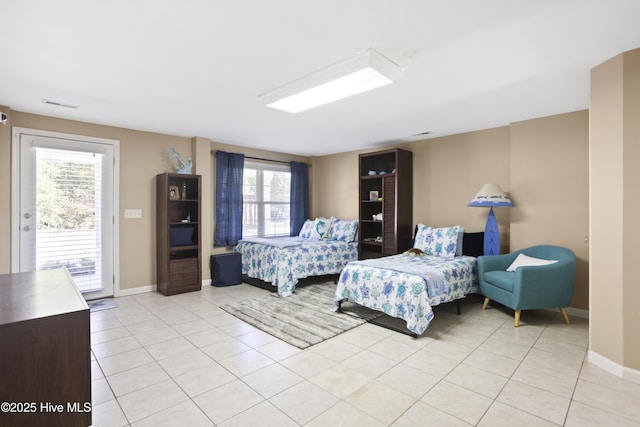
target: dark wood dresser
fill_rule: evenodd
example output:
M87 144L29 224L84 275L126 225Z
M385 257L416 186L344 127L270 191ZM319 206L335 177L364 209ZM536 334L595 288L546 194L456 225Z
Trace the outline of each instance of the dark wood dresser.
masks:
M0 426L87 426L91 424L91 367L90 344L90 315L88 306L66 269L0 275L0 402L2 406L0 414Z

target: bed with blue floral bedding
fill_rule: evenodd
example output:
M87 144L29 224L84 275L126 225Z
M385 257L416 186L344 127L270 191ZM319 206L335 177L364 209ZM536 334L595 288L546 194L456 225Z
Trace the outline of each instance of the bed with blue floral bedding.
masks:
M347 263L357 259L358 255L357 243L355 239L357 230L357 221L318 218L314 220L307 220L303 226L298 236L274 238L263 238L243 239L235 246L234 251L242 254L242 273L249 277L270 283L277 288L278 294L283 297L291 296L299 279L315 276L334 275L339 274Z
M434 316L432 307L439 304L458 300L478 291L477 260L475 256L460 255L456 256L456 245L461 245L459 235L460 227L451 227L443 229L422 228L419 224L414 246L422 254L407 253L378 258L350 262L343 270L338 281L334 299L337 305L346 300L406 321L408 329L417 335L424 333Z

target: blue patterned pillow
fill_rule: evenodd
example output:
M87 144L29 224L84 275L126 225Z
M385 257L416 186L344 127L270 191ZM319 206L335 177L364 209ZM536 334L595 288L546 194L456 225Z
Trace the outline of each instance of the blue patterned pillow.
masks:
M312 231L315 226L315 221L308 219L303 223L303 225L300 231L298 236L307 239L311 237L311 235Z
M356 240L356 236L358 225L358 220L345 220L333 219L329 233L329 239L334 240L340 241L351 242Z
M417 230L414 243L414 247L423 250L425 254L445 258L454 258L456 253L456 249L458 238L459 226L443 228L433 228L419 223Z
M311 240L323 240L327 238L328 234L331 224L331 219L323 218L316 218L311 234L309 238Z

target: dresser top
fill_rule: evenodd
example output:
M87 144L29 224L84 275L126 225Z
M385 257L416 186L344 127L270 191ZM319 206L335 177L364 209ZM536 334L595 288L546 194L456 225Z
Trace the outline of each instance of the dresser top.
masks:
M8 324L90 309L66 269L56 269L31 272L0 275L0 327Z

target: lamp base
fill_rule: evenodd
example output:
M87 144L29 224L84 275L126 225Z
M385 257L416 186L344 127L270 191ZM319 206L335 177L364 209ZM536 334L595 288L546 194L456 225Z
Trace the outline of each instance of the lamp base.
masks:
M487 219L485 227L484 238L484 255L500 255L500 244L499 231L497 221L492 207L491 206Z

